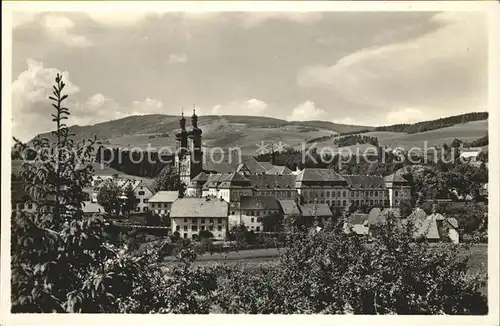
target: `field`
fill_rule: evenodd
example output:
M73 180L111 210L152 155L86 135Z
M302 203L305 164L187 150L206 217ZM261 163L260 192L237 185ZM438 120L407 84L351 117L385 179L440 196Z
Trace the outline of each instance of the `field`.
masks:
M463 124L458 124L450 127L413 134L390 132L369 132L362 135L377 137L381 146L387 146L392 148L399 147L407 148L414 147L423 148L425 142L427 141L427 146L429 147L446 143L450 144L455 138L465 141L472 141L482 137L488 132L488 121L485 120L481 121L476 121Z
M212 254L207 253L199 256L194 264L201 265L222 264L226 263L233 264L242 264L246 267L253 268L263 265L274 264L278 264L279 260L280 250L273 248L261 249L243 250L238 252L231 252L223 254L217 253ZM487 272L488 256L488 248L486 244L473 245L468 252L471 254L471 259L469 263L470 273L481 272ZM165 265L174 260L172 256L166 259ZM465 250L463 253L466 254Z
M282 142L282 145L288 147L300 147L303 142L317 137L328 136L335 132L327 129L315 128L305 128L299 125L292 125L269 127L250 126L244 123L236 124L230 124L223 121L216 121L210 124L201 126L203 141L203 146L210 148L219 147L224 149L233 148L240 148L243 154L250 155L257 155L258 144L263 141L267 144ZM165 147L175 149L175 136L170 133L168 137L157 137L153 134L127 135L116 137L108 138L109 145L130 148L147 148L148 144L153 148L158 148Z

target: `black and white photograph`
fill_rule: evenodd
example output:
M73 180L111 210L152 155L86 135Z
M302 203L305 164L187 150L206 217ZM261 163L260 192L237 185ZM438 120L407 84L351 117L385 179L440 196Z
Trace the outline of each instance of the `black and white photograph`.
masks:
M499 114L498 83L499 2L286 2L15 2L2 2L2 192L1 257L2 325L44 324L62 314L75 325L81 316L97 315L92 323L104 322L104 314L147 315L152 324L168 315L206 315L191 322L230 324L231 315L248 315L245 324L257 315L308 315L330 325L341 315L344 323L356 323L357 315L374 316L373 324L391 322L382 316L403 315L412 319L393 319L396 324L498 325ZM453 319L425 319L434 316Z

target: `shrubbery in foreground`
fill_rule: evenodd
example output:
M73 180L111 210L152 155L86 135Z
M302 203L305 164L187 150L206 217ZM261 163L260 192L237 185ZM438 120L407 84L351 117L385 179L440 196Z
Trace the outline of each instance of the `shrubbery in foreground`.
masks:
M92 157L93 143L75 145L63 121L69 116L69 110L61 105L67 96L62 94L64 83L58 74L53 99L56 112L53 116L56 124L56 155L47 154L36 161L23 166L22 175L26 188L39 205L36 214L17 212L12 221L12 312L199 313L219 312L234 313L289 314L293 313L418 314L487 314L487 301L479 290L485 283L484 275L469 275L466 258L459 254L459 247L448 244L432 246L424 242L415 242L411 225L402 226L389 216L386 224L380 225L375 240L370 243L352 234L345 234L341 227L330 227L319 233L311 233L296 229L289 233L284 251L277 266L264 268L252 273L233 266L200 267L192 264L196 257L194 250L188 245L179 249L177 263L161 267L160 246L136 255L126 247L121 248L111 245L106 237L104 221L98 217L85 217L82 211L83 189L93 173L87 161ZM40 148L51 147L46 139L38 139L33 145Z

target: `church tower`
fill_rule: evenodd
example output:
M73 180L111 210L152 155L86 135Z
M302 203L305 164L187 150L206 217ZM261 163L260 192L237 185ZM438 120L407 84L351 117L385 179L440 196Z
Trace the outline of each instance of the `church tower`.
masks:
M186 119L184 118L184 114L182 111L182 115L180 121L180 125L181 129L180 132L176 133L176 141L175 164L175 168L182 180L183 174L186 174L185 168L186 164L185 162L188 156L188 133L186 129Z
M180 120L181 131L176 134L176 144L175 167L179 174L181 182L188 186L192 179L202 172L203 164L202 142L201 139L202 130L198 126L198 117L193 109L193 114L191 118L192 130L187 132L185 127L186 121L183 114Z
M198 126L198 117L195 112L195 109L193 109L193 114L191 118L192 125L192 129L189 133L189 149L191 157L190 163L190 180L197 176L198 174L202 172L203 168L203 164L202 141L202 130Z

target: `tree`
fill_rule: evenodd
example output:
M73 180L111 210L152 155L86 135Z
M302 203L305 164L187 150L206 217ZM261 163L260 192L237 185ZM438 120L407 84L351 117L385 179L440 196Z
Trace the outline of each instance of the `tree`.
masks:
M110 179L100 184L97 196L97 201L104 209L108 214L112 214L119 215L121 210L122 201L121 203L122 190L114 180Z
M288 235L287 246L282 253L279 266L264 268L258 273L249 273L237 268L225 268L220 272L221 278L220 289L214 303L225 313L276 314L319 313L332 314L484 314L488 311L486 298L480 291L485 281L482 275L469 275L467 268L468 257L459 246L445 245L433 246L424 241L419 243L414 240L414 229L411 223L401 224L400 220L389 214L386 221L378 226L378 231L371 245L353 233L347 234L335 227L329 232L310 233L293 232Z
M129 214L130 214L130 212L134 211L139 201L133 189L132 184L129 183L126 187L124 191L124 196L126 197L124 203L123 207L124 213Z
M178 173L171 167L167 166L168 167L163 168L153 182L152 187L154 192L163 191L179 191L179 196L181 199L184 195L185 189L185 185L181 181Z
M264 233L265 232L281 232L283 229L283 215L279 214L272 214L270 215L266 215L258 218L258 221L262 223Z
M199 233L199 237L202 239L209 239L214 237L212 233L208 230L201 230Z
M412 213L413 209L413 207L411 201L405 200L400 202L399 206L401 217L402 219L406 218Z
M106 241L105 224L99 215L88 217L83 214L82 205L85 198L84 187L90 184L93 172L90 163L94 157L95 141L75 143L64 121L70 113L63 103L67 96L62 93L65 85L61 75L57 74L52 99L55 112L52 116L56 126L53 136L57 139L53 145L48 138L36 138L31 145L39 154L33 162L25 162L21 169L21 177L27 190L37 205L37 212L33 214L18 212L12 220L11 237L11 300L13 313L60 312L79 312L94 313L101 312L150 313L159 312L174 313L178 312L207 313L210 306L209 297L214 288L215 277L210 269L193 268L185 262L169 271L168 278L158 265L158 249L153 247L140 256L133 256L127 247L118 248ZM29 147L15 139L17 147L23 150Z

